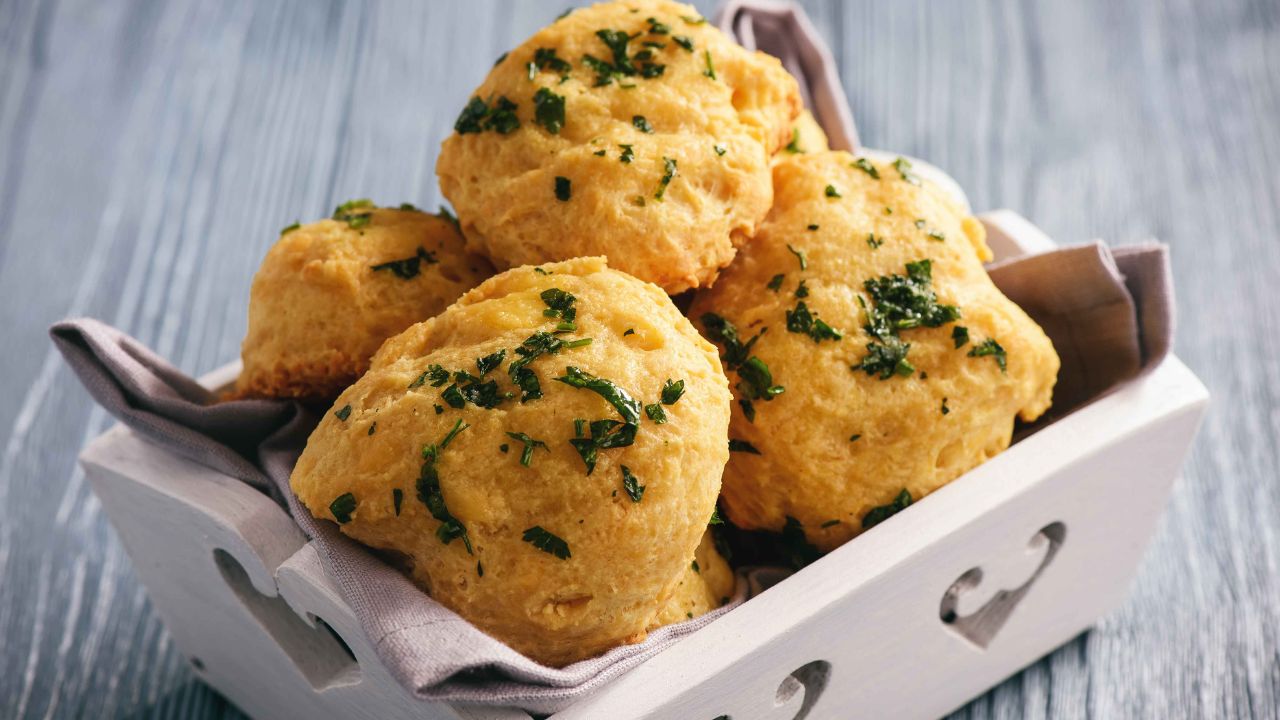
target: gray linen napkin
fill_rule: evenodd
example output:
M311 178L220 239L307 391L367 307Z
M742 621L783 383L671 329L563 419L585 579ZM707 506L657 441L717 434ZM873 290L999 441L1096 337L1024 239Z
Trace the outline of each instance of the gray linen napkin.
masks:
M120 421L161 446L251 484L281 502L316 545L325 567L360 621L384 665L408 692L421 699L517 706L539 713L554 713L743 602L749 582L741 582L732 604L701 618L657 630L643 643L617 648L601 656L560 669L539 665L485 634L427 596L390 565L340 533L332 522L314 520L288 490L288 475L318 418L298 404L281 401L241 400L215 404L213 395L128 336L93 319L64 320L50 328L53 341L93 397ZM1059 415L1157 364L1169 348L1172 334L1172 301L1165 247L1156 245L1111 251L1099 243L1001 263L991 269L997 284L1046 328L1065 362L1053 412ZM837 150L857 148L857 135L831 57L801 9L790 4L747 0L732 0L720 11L718 23L745 44L779 56L800 81L807 102ZM786 575L766 572L772 584Z

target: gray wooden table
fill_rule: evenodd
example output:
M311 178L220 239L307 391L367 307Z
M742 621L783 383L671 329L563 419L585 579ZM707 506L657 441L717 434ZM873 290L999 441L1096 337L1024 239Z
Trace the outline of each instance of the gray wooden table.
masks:
M494 58L563 10L562 2L197 2L193 0L0 0L0 437L0 717L240 717L236 710L194 679L172 645L74 461L77 450L109 424L54 355L45 328L64 315L93 315L123 328L194 374L207 371L237 356L251 275L279 227L325 214L338 201L357 196L433 207L440 201L433 170L437 148L467 96ZM1280 717L1280 307L1273 298L1280 281L1280 5L1268 0L1149 2L814 2L808 9L837 56L864 142L928 158L955 174L979 209L1016 208L1063 243L1101 237L1120 244L1156 236L1172 245L1181 319L1177 350L1214 392L1213 408L1127 604L1090 631L969 705L960 718Z

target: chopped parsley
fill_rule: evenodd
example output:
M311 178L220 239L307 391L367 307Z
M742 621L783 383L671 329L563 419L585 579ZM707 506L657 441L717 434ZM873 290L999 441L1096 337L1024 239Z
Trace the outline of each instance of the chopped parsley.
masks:
M766 285L767 288L775 292L779 290L785 279L785 275L781 273L774 275Z
M728 442L728 448L730 452L738 452L758 455L762 454L753 444L746 440L734 439L730 438Z
M805 298L809 296L809 290L807 286L807 281L802 279L799 284L794 294L796 298Z
M336 521L340 524L344 524L350 522L352 513L356 510L357 504L356 498L352 493L348 492L339 496L332 501L329 506L330 511Z
M592 474L598 459L598 450L625 447L633 445L638 424L624 423L609 419L590 421L589 426L589 437L576 437L568 440L583 460L588 475Z
M580 340L567 343L547 332L536 332L515 349L515 354L521 356L508 364L508 372L512 382L522 390L521 403L543 397L538 376L527 365L539 356L556 354L563 349L585 344ZM563 294L573 298L567 292ZM548 291L544 291L544 297Z
M883 380L896 376L906 377L914 373L916 368L906 359L911 344L901 341L900 331L920 327L937 327L959 319L960 313L956 306L940 304L931 286L931 260L924 259L906 264L907 275L892 274L865 281L864 287L875 303L873 308L867 310L867 322L863 327L873 340L866 345L867 353L859 364L851 366L855 371L860 369Z
M445 502L440 485L439 473L436 466L440 454L458 434L469 427L460 418L439 444L429 444L424 446L421 451L423 462L416 484L417 497L428 509L432 516L441 523L436 532L437 537L443 544L448 545L455 539L461 539L469 555L474 553L465 525L450 513Z
M367 432L367 435L371 436L376 432L377 420L371 423Z
M903 157L899 157L891 164L903 180L911 184L919 186L921 182L920 178L912 172L912 166L910 162Z
M640 420L641 404L630 395L627 391L611 381L603 378L596 377L573 366L566 366L564 375L555 380L579 389L586 389L599 395L615 408L626 423L633 424L638 424Z
M788 243L787 246L788 250L797 258L800 268L802 271L807 269L807 258L805 252L802 250L798 250Z
M641 484L637 478L626 465L620 465L623 481L623 487L627 494L634 503L639 503L643 496L646 486Z
M335 417L344 422L348 419L352 411L351 405L347 404L334 412Z
M686 16L682 15L681 18L683 21L690 25L701 25L707 22L705 18L700 16Z
M652 403L644 406L645 414L656 424L665 424L668 420L664 409L660 403Z
M749 406L750 400L761 399L768 401L785 391L782 385L774 385L772 375L766 363L758 357L750 354L751 349L759 338L759 333L743 344L735 324L714 313L704 313L700 319L709 338L721 346L721 355L727 369L736 371L740 380L737 386L739 393L745 396L744 410ZM749 417L755 417L753 408L747 411Z
M713 80L717 79L716 72L713 63L712 57L709 50L704 50L705 66L703 73L703 75Z
M450 374L448 371L438 364L432 364L408 386L408 390L421 386L430 379L432 387L441 387L448 381Z
M648 33L658 35L665 35L670 33L670 27L659 21L654 17L650 17L645 20L649 25Z
M515 112L519 106L502 95L491 106L479 97L473 97L465 107L455 123L454 128L458 134L479 133L488 130L496 131L500 134L508 134L519 128L519 120Z
M395 488L392 492L394 512L396 516L400 516L404 493L400 488Z
M626 164L630 164L634 157L633 145L629 144L620 144L619 146L622 150L619 157L620 162Z
M598 157L602 157L606 156L606 150L602 149L592 153L594 157L595 156Z
M713 149L718 156L724 156L728 150L724 146L717 144L713 145Z
M536 448L540 448L549 451L549 449L545 442L535 439L524 433L520 432L513 432L507 431L506 435L511 438L522 443L523 448L520 460L521 465L527 467L531 464L533 453Z
M654 196L659 201L663 200L667 188L670 183L678 173L677 161L674 159L663 156L664 169L664 173L660 181L659 186Z
M665 405L674 405L683 395L685 391L685 381L682 379L678 381L667 379L661 391L661 402Z
M690 566L693 571L700 574L700 567L695 557L692 561Z
M859 433L855 433L850 436L849 441L850 442L855 442L861 438L863 436Z
M988 338L981 343L971 348L967 355L970 357L981 357L990 356L994 358L1002 373L1007 373L1007 354L1004 348L993 338Z
M635 115L632 119L633 126L642 132L648 134L653 134L654 130L645 117L641 115Z
M672 39L675 43L688 52L693 52L694 46L692 39L686 36L677 35L673 35Z
M948 401L946 397L943 397L940 410L942 415L947 415L950 413L950 409L948 405Z
M568 201L571 197L571 182L569 178L561 176L556 176L554 182L554 190L556 198L562 202Z
M717 508L713 508L712 514L708 522L709 526L723 525L724 521L720 515Z
M969 342L969 333L967 327L956 325L953 329L951 334L954 344L955 350L960 348Z
M564 540L539 526L536 525L525 530L522 535L523 540L537 548L562 560L566 560L571 557L570 548Z
M819 230L820 225L816 224L809 224L806 228L810 231L815 231Z
M449 222L453 225L456 230L461 231L459 219L445 206L441 205L436 215L436 217Z
M945 234L941 231L934 229L927 232L927 237L934 241L943 242L946 238Z
M623 31L607 29L600 29L595 34L611 52L612 62L605 61L588 54L583 56L582 62L597 74L595 83L597 87L607 85L618 79L620 87L629 88L635 85L624 85L620 78L638 75L649 80L661 76L665 70L665 65L651 62L653 52L647 49L630 56L628 44L635 37Z
M832 340L837 341L843 338L843 333L819 318L815 312L811 312L804 301L798 301L794 309L785 311L786 325L789 332L808 335L815 343L819 343L823 340Z
M482 376L488 373L499 366L505 358L506 352L505 348L498 351L476 359L475 363Z
M624 337L635 334L635 332L634 328L628 328L627 330L623 332L622 336Z
M798 128L793 127L792 137L789 143L784 148L785 151L792 154L804 153L804 151L799 147L800 133Z
M841 198L842 196L838 189L832 184L828 184L825 188L824 192L826 197L831 198Z
M284 228L280 231L280 235L282 236L300 228L301 227L300 222L294 222L294 223Z
M555 48L539 48L535 50L532 62L529 64L539 70L548 69L555 73L562 75L571 72L571 66L569 62L561 58L557 57L557 52Z
M904 488L890 503L872 508L863 516L861 523L864 530L873 527L899 512L912 504L912 497L909 491Z
M852 167L859 169L866 173L874 179L879 180L880 178L880 174L878 170L867 158L859 157L852 163Z
M869 247L874 250L882 246L884 242L883 238L877 238L874 233L868 233L866 241Z
M824 529L832 527L841 523L841 520L837 519L832 519L824 522L819 526Z
M541 87L535 94L533 99L535 108L535 121L553 135L558 134L565 123L565 97L553 92L545 87Z
M405 280L413 279L418 276L422 263L433 264L438 262L434 254L418 246L415 256L394 260L370 266L372 271L390 271L395 277Z

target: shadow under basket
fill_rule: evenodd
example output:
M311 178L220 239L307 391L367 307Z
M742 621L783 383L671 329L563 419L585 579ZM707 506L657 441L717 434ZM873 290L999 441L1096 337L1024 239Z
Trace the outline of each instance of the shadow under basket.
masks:
M1207 405L1207 390L1177 358L1170 356L1151 372L1021 438L1011 448L602 687L550 717L558 720L597 718L780 720L807 718L933 718L954 709L1077 635L1122 601ZM391 678L303 534L282 508L248 485L159 448L119 424L93 441L80 456L85 471L177 645L199 677L257 718L387 718L506 720L532 717L520 709L417 701ZM1050 249L1054 244L1029 223L1006 210L982 216L997 258ZM232 365L205 379L212 388L233 379L239 367Z

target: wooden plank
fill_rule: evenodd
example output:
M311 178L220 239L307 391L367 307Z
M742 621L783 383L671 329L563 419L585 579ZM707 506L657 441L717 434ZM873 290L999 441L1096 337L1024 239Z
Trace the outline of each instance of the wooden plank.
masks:
M0 716L239 716L194 680L152 612L123 553L74 464L75 451L107 425L50 351L43 328L65 314L91 314L118 324L193 372L204 372L237 355L252 270L280 226L321 214L349 195L435 205L434 155L458 108L494 57L559 12L561 5L469 0L465 3L121 1L117 2L8 0L0 3L0 281L6 346L0 358L0 448ZM1172 244L1182 323L1177 352L1210 386L1216 403L1127 604L1093 630L970 705L958 718L1280 717L1280 375L1280 308L1269 299L1280 280L1280 172L1280 42L1276 4L1259 0L1021 3L1011 0L896 2L816 0L804 3L836 53L861 132L868 144L919 155L954 174L977 209L1014 207L1064 243L1100 236L1119 243L1156 236Z

